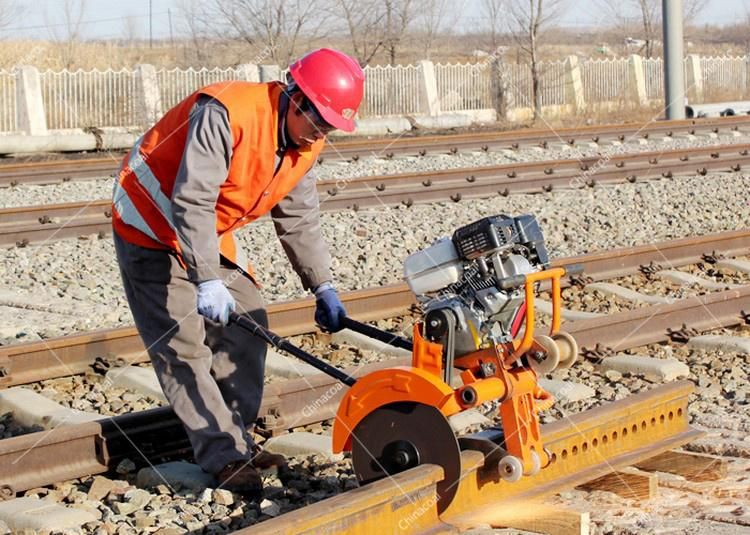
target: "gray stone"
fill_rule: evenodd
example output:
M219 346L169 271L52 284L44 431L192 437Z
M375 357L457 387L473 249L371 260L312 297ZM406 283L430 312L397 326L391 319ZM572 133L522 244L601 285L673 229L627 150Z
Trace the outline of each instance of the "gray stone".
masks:
M594 397L596 393L592 388L584 384L561 380L540 378L538 382L540 386L551 394L557 399L562 401L575 402Z
M484 427L489 425L493 422L477 410L475 409L469 409L453 415L448 418L449 423L454 432L461 433L473 426L482 426Z
M269 516L274 517L279 515L281 510L280 506L277 503L267 499L263 499L263 500L260 504L260 509L261 513Z
M604 359L600 364L601 369L606 372L608 370L613 370L623 373L629 373L641 375L651 380L660 381L671 381L681 377L687 377L690 371L687 365L673 358L665 359L657 359L649 357L637 355L617 355Z
M25 529L32 529L42 531L46 531L66 529L78 529L86 523L96 521L97 517L91 513L81 509L66 507L44 500L28 497L23 497L0 502L0 522L4 522L8 528L14 531Z
M743 273L750 274L750 261L746 260L738 259L722 259L717 262L717 267L741 272Z
M118 474L124 475L133 472L136 468L136 464L131 460L126 458L122 460L117 466L115 470Z
M295 358L285 356L269 348L266 357L265 369L267 374L288 378L293 378L323 373L312 366L302 361Z
M165 484L174 488L177 487L189 489L198 492L208 487L214 487L216 482L213 476L205 472L198 466L194 464L185 462L169 462L141 469L138 473L136 479L137 486L142 487L156 487L159 485Z
M215 503L225 506L231 506L234 502L234 497L232 492L228 490L224 489L215 489L212 494L212 498Z
M597 291L603 294L616 296L629 301L653 304L663 304L673 302L673 300L667 297L644 294L616 284L603 282L597 282L585 285L585 290L590 292Z
M344 458L342 453L334 454L332 451L332 443L330 435L320 435L302 431L303 432L295 432L269 438L263 445L264 449L272 453L277 453L285 456L306 455L320 455L331 461L338 461Z
M384 355L401 356L411 357L411 352L401 348L397 348L374 339L354 331L348 329L344 329L336 333L332 333L331 338L333 342L338 344L345 343L361 349L365 349L377 352Z
M149 368L136 366L126 366L109 370L106 375L106 380L116 387L129 389L137 392L144 396L148 396L154 399L166 402L166 398L162 390L155 372L153 368Z
M128 491L125 493L125 497L128 502L133 505L138 509L142 509L146 507L150 502L152 498L151 494L145 490L136 488Z
M114 487L114 483L109 479L103 476L95 476L87 495L88 499L94 501L100 501L107 496Z
M622 379L623 375L619 371L613 370L607 370L604 374L608 380L612 382L616 382Z
M604 316L604 314L592 312L573 310L565 308L561 308L561 315L564 320L571 321L576 321L596 318ZM541 299L535 299L535 308L540 312L551 316L553 308L551 302Z
M722 283L713 281L687 273L682 272L675 270L663 270L655 273L660 277L677 284L689 286L695 285L712 290L720 290L737 288L741 285L726 283Z
M689 348L711 351L719 351L746 354L750 354L750 338L746 337L719 335L703 335L690 338L687 344Z
M25 387L13 387L0 391L0 413L13 413L14 420L19 424L30 427L37 425L45 429L52 429L62 425L69 425L94 421L105 417L101 414L85 412L71 409L63 406Z

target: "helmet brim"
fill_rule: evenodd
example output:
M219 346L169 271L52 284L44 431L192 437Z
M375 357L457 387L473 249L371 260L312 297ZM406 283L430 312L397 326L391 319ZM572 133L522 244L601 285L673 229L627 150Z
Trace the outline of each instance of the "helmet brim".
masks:
M347 132L353 132L356 127L355 119L346 119L327 106L316 105L316 109L327 123L339 130Z

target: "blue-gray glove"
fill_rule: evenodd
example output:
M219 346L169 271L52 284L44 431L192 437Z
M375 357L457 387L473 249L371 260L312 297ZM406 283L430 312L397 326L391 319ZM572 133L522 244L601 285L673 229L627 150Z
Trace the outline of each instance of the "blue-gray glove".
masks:
M198 285L197 306L198 312L205 317L214 321L219 322L225 325L228 323L229 313L235 311L236 304L234 299L222 281L218 279L214 279L202 282Z
M340 300L334 287L328 281L315 288L316 303L315 320L318 325L331 332L336 332L342 330L341 319L347 315L344 307Z

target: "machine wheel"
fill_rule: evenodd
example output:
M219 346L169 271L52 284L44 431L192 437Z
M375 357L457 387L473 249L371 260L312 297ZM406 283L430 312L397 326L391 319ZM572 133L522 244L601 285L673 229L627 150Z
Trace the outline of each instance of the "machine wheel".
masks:
M538 473L541 469L541 461L540 457L536 451L531 451L530 454L532 462L532 467L528 475L534 475Z
M437 464L444 469L445 478L437 484L438 502L438 512L442 512L450 504L457 490L461 472L461 460L458 442L445 416L435 407L413 402L398 402L380 407L369 414L357 425L352 434L352 465L359 484L366 484L423 464Z
M558 346L553 339L545 335L538 335L533 339L544 348L545 354L541 355L539 359L532 355L527 354L527 360L530 366L539 376L551 373L558 365L560 361L560 351Z
M560 354L560 361L558 366L561 368L570 368L577 360L579 350L578 345L573 336L566 332L561 331L554 334L552 338L558 347Z
M521 462L517 457L511 455L507 455L501 459L498 464L499 474L504 481L511 482L516 482L523 476L523 466Z

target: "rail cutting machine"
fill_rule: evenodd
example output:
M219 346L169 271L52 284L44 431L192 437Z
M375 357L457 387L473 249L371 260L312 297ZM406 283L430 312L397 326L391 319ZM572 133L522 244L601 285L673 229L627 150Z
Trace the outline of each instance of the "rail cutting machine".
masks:
M526 475L533 475L552 461L541 436L538 413L552 406L554 398L537 384L537 376L574 364L579 350L573 337L560 330L560 282L563 275L581 272L579 268L550 267L541 229L533 215L513 217L498 215L478 220L455 231L453 235L409 256L404 263L405 279L421 305L423 318L414 325L411 341L346 317L346 327L412 352L411 365L379 370L355 379L239 315L232 318L276 346L300 358L350 386L340 402L333 428L333 452L351 451L354 473L362 485L425 463L439 464L444 469L445 477L438 485L438 510L443 511L455 496L461 471L460 454L462 448L477 449L485 454L484 476L514 482ZM502 426L457 438L447 417L484 404L496 404ZM552 299L552 316L549 334L535 334L535 294L541 283L549 283Z

